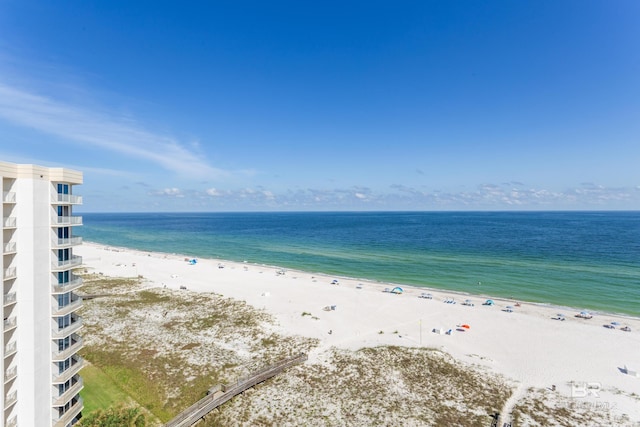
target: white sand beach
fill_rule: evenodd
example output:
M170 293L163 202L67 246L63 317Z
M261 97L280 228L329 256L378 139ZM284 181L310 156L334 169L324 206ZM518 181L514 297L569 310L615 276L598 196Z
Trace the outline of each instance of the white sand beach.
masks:
M318 339L322 343L309 356L311 361L322 359L324 351L332 347L351 349L384 345L438 348L465 363L483 366L512 380L517 390L506 406L516 404L519 395L530 387L551 389L554 385L556 394L574 399L577 403L628 415L633 422L640 422L640 378L623 372L625 366L640 371L640 319L595 312L590 320L575 317L582 309L553 307L493 298L494 306L483 305L487 297L459 294L438 290L401 286L405 292L398 295L383 291L393 285L288 270L281 275L280 268L219 260L198 259L192 266L183 256L144 252L85 243L73 251L82 257L88 270L110 276L131 277L143 276L148 286L184 289L189 292L215 292L266 310L277 318L281 334L294 334ZM451 330L451 334L433 333L434 329ZM567 316L564 321L554 319L559 312ZM456 305L442 302L447 298L454 298ZM432 295L431 299L419 297L425 291ZM468 298L474 306L462 305ZM304 311L316 318L300 316ZM513 312L504 311L507 306L513 306ZM617 321L613 328L603 327ZM632 331L622 331L627 325Z

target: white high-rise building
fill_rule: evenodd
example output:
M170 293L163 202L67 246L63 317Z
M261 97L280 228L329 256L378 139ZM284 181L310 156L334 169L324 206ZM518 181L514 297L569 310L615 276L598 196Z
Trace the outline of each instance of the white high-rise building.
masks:
M70 426L78 420L83 406L79 393L84 384L78 374L84 362L76 353L84 344L78 333L82 323L76 312L83 302L75 292L82 284L82 280L71 272L82 264L82 258L73 255L73 248L81 243L81 237L75 236L76 227L82 224L82 218L72 215L73 207L82 203L82 198L73 194L73 187L83 182L82 173L74 170L0 162L0 180L2 184L2 255L0 263L3 288L2 301L4 317L1 348L3 364L0 374L4 387L0 397L0 426L11 427Z

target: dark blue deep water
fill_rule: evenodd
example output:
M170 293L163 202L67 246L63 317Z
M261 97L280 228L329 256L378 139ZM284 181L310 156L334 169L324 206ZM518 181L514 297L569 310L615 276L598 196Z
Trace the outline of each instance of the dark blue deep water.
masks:
M640 212L325 212L321 213L131 213L85 214L80 234L88 241L137 249L273 265L294 269L388 282L445 289L640 316Z

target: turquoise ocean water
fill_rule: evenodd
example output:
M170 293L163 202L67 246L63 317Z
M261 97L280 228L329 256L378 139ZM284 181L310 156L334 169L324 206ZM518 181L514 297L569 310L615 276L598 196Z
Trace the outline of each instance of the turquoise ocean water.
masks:
M279 266L286 268L394 283L445 289L522 300L640 316L640 212L329 212L323 213L84 213L84 224L79 233L87 241L138 249Z

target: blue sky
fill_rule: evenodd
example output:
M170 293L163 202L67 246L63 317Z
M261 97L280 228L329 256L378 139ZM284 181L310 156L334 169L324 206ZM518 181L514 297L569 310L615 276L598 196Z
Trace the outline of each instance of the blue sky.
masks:
M450 210L640 209L640 2L635 0L603 1L534 1L284 2L218 1L204 2L132 1L48 1L4 0L0 4L0 161L71 167L84 171L85 183L75 191L84 196L84 211Z

